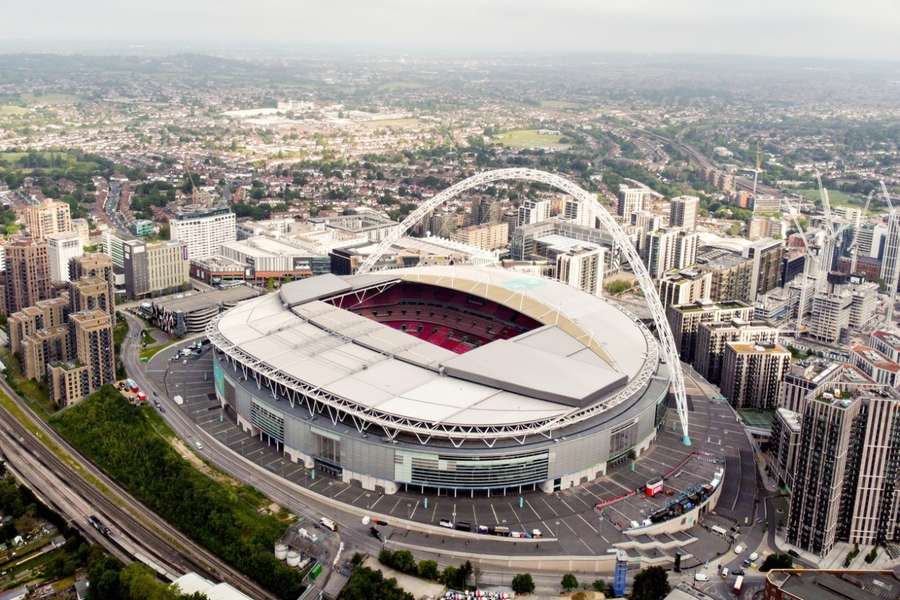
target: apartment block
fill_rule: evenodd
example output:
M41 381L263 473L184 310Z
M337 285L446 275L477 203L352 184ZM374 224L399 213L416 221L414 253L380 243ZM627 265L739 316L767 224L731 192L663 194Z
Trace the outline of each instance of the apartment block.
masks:
M837 344L846 336L850 321L851 305L853 301L852 294L846 291L838 292L821 292L814 295L812 301L812 307L809 317L804 321L807 326L807 334L815 339L826 343Z
M71 312L78 312L90 310L100 310L112 316L115 311L114 298L111 294L109 286L107 281L98 277L83 277L69 286L69 303Z
M50 279L47 247L47 243L30 238L18 238L7 243L5 247L6 255L6 269L4 273L5 305L6 313L11 314L50 297Z
M712 280L712 274L691 269L682 269L668 272L661 277L658 284L658 290L663 306L691 304L703 300L710 300Z
M697 254L697 269L702 272L707 272L711 274L711 290L710 294L713 301L741 301L749 304L755 300L752 293L753 273L753 261L737 253L727 250L715 248L705 248Z
M63 232L68 232L72 230L70 208L68 203L47 199L40 203L28 207L23 210L23 219L30 236L34 239L40 241L44 240L50 235Z
M71 276L71 280L75 281L86 278L98 278L107 282L110 298L115 300L116 284L116 277L114 271L114 264L112 259L109 255L101 253L90 253L74 259L70 262Z
M887 232L885 232L883 258L881 264L881 275L882 289L888 290L895 277L898 277L898 285L900 285L900 279L897 275L896 271L900 268L900 216L893 214L889 219Z
M666 272L673 269L684 269L694 264L696 260L699 237L694 233L681 229L666 229L649 233L645 236L643 246L644 260L651 278L659 279Z
M894 388L900 386L900 365L872 347L861 344L852 344L850 351L850 363L861 370L879 384Z
M699 201L698 197L685 195L672 198L670 202L670 226L677 227L681 227L692 232L696 227L696 218Z
M898 517L900 513L900 491L897 484L900 471L900 398L892 389L846 391L836 390L834 394L824 393L809 402L804 411L791 498L786 539L789 543L820 556L826 555L838 541L864 545L883 545L898 541Z
M894 362L900 362L900 336L892 332L881 330L875 330L870 334L869 345Z
M738 342L726 342L722 362L721 389L723 394L735 408L753 408L766 410L775 408L781 381L790 363L791 355L784 347L777 344L758 344Z
M481 225L475 225L463 228L458 230L451 235L451 240L478 247L485 250L494 250L506 247L509 241L509 227L507 223L489 223Z
M810 397L818 394L841 375L842 364L824 360L813 360L793 363L785 375L780 387L778 403L779 407L802 415L807 402Z
M600 247L578 247L558 255L556 259L556 278L562 282L596 296L602 295L605 249Z
M206 208L194 206L179 210L169 222L171 240L182 242L187 246L188 258L207 258L218 254L223 243L231 242L236 240L236 223L234 213L227 207Z
M635 213L640 213L644 208L644 204L651 196L651 192L648 188L640 187L634 187L621 184L619 190L617 208L617 215L623 218L627 222L631 223L631 215Z
M74 231L63 232L51 234L46 237L48 258L49 274L52 282L70 282L70 261L83 255L83 247L81 239L78 233Z
M695 355L696 339L701 323L730 322L734 319L749 321L752 315L753 308L742 302L724 302L698 301L692 304L684 305L670 305L667 309L667 317L673 334L674 340L682 360L686 362L692 362Z
M112 324L110 316L99 309L72 314L69 320L70 351L68 355L60 358L49 365L48 371L51 395L55 402L61 407L71 406L99 389L105 384L115 382L115 363Z
M783 408L778 408L775 413L770 440L771 453L773 457L772 465L774 474L779 484L791 489L794 485L794 476L802 426L802 414Z
M527 199L518 207L517 218L517 226L530 225L549 219L550 215L550 200L535 200Z
M779 329L764 321L747 321L740 319L733 319L728 322L719 322L701 323L696 336L696 345L693 365L696 371L711 383L718 384L721 379L725 346L730 342L740 342L748 344L775 344L779 342Z
M55 361L67 360L71 353L71 346L70 331L68 325L59 325L38 330L24 338L21 344L20 357L24 376L29 379L43 380L47 372L47 365Z
M188 248L184 242L166 241L149 244L138 240L128 240L123 245L123 257L127 297L135 299L178 290L187 284L189 271Z
M30 335L41 329L50 328L64 324L68 300L64 297L38 301L34 306L29 306L9 316L7 321L11 353L20 354L22 347L22 342Z

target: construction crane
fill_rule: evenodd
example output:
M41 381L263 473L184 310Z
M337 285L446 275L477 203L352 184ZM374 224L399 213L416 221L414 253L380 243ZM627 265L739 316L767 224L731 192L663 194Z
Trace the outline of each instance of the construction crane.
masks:
M803 314L805 308L807 293L809 275L812 264L812 253L807 238L806 233L801 225L797 216L799 209L795 209L785 197L785 201L788 205L790 217L795 227L800 234L805 250L805 255L797 314L795 334L798 338L801 334Z
M754 204L756 198L758 179L758 175L761 171L761 158L759 142L757 139L756 152L756 160L755 164L753 184L752 191L752 195L754 199Z
M894 307L896 300L897 288L900 281L900 246L895 239L894 263L892 270L892 277L889 283L889 301L886 313L887 326L892 328ZM900 224L897 213L891 201L891 197L883 180L880 180L880 186L885 202L889 209L889 236L893 233L896 237ZM885 254L885 261L888 257Z

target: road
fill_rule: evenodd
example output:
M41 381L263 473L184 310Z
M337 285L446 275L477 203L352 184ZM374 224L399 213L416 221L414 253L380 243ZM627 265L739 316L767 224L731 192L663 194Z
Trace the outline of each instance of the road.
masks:
M327 531L316 532L327 541L328 559L321 561L326 576L318 579L324 587L332 573L331 563L340 543L344 543L346 548L342 558L350 558L355 551L375 555L382 549L382 544L369 535L369 527L363 525L357 517L320 504L301 499L284 485L284 480L277 475L267 471L220 445L216 440L194 424L175 404L166 393L147 377L138 357L144 323L138 318L128 313L124 313L129 325L129 331L122 345L122 357L127 373L153 400L158 401L165 409L161 416L179 437L188 442L192 450L206 459L228 475L255 488L292 513L314 524L327 515L339 524L339 535L329 535ZM196 445L201 441L202 449Z
M227 582L255 598L273 600L277 597L244 576L156 516L72 447L33 411L4 381L0 381L0 388L36 426L39 432L39 438L21 423L4 407L0 407L0 430L3 434L3 446L13 460L18 456L17 467L32 474L28 481L40 489L42 484L50 484L47 488L59 497L52 504L74 522L84 523L86 511L99 516L113 529L116 541L121 538L123 551L132 546L132 557L141 558L140 550L153 562L178 575L193 571L212 579ZM48 445L57 446L70 459L64 462ZM75 506L69 506L65 500L73 495L82 498ZM31 455L35 460L26 460L25 454Z

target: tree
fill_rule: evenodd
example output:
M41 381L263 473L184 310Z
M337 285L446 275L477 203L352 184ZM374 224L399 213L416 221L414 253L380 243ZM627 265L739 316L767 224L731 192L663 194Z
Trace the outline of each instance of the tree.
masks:
M760 567L760 572L766 572L773 569L790 568L792 567L793 561L791 556L785 553L774 553L767 556Z
M578 587L578 582L575 576L571 573L567 573L562 577L561 584L562 589L566 592L570 592Z
M607 587L605 583L602 579L596 579L592 584L593 590L602 593L606 592Z
M418 563L418 576L430 580L437 580L439 576L438 563L433 560L423 560Z
M631 600L662 600L671 590L670 586L667 579L667 573L662 567L654 566L642 570L635 576L632 591L630 597Z
M532 576L526 572L522 574L518 574L513 577L511 584L512 590L518 594L528 594L533 593L535 586Z
M365 567L361 567L353 570L351 577L338 596L338 600L370 600L376 598L386 600L414 600L414 596L406 592L398 586L395 578L385 579L382 573Z

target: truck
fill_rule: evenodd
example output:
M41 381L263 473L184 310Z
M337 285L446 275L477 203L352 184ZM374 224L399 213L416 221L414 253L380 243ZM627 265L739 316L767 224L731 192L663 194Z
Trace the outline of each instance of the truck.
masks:
M741 591L744 579L742 575L736 577L733 587L733 592L738 595Z

